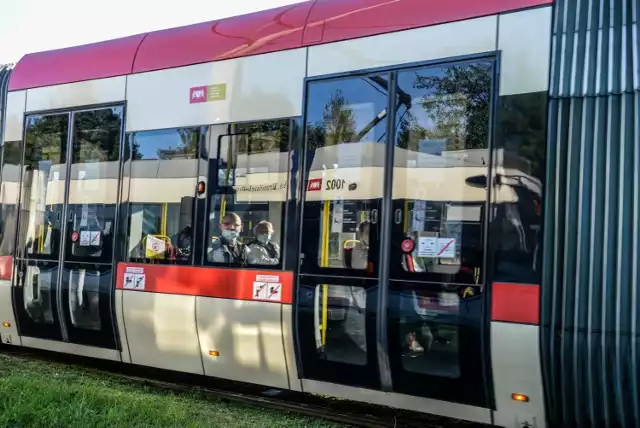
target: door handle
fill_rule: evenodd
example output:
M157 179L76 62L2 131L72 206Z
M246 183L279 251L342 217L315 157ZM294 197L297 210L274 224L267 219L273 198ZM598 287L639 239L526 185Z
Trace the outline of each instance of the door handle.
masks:
M398 209L396 209L394 215L395 213L395 223L399 225L402 221L402 210Z
M373 224L377 224L378 216L378 211L377 209L373 209L371 213L371 223Z
M39 274L34 274L32 278L32 294L33 300L38 300L39 294Z

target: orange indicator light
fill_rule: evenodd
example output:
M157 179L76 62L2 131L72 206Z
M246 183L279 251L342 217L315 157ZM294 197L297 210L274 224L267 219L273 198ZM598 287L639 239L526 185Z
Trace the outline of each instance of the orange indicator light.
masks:
M210 350L209 353L210 356L217 357L219 356L219 352L214 350Z
M529 402L529 397L526 395L517 393L513 393L511 396L513 400L523 402Z
M8 322L3 322L2 325L3 327L8 328L12 325Z

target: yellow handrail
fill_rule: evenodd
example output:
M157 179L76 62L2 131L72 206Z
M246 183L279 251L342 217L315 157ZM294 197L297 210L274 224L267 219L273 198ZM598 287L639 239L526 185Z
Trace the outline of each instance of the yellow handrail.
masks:
M330 213L331 201L325 199L323 210L322 236L321 245L321 267L328 267L329 258L329 254ZM326 344L327 323L328 313L328 284L322 284L322 323L321 327L322 337L322 346Z

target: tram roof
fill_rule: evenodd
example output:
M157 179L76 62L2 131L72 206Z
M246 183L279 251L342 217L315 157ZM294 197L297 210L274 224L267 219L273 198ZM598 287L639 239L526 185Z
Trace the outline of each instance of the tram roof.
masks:
M17 90L119 76L280 51L462 20L548 4L554 0L311 0L284 7L187 26L140 34L108 41L25 55L18 63L10 78L9 90Z

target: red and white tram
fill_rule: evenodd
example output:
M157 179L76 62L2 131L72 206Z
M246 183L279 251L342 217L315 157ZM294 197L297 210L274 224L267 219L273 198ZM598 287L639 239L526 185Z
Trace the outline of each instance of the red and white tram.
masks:
M605 46L595 24L608 25L612 47L618 34L636 34L636 6L620 1L604 8L585 1L519 0L313 0L265 12L54 51L25 55L14 68L0 71L9 88L0 95L3 120L0 243L0 314L2 343L350 399L508 427L625 425L637 417L637 403L626 408L638 391L613 389L608 401L582 417L576 403L594 402L595 388L575 399L570 392L580 390L577 351L555 340L569 302L559 303L558 278L571 283L586 258L544 278L552 291L540 290L543 272L561 269L560 257L570 257L574 209L562 205L577 167L565 159L582 159L570 130L578 126L574 104L562 107L563 99L589 98L589 90L573 92L576 80L600 73L617 58L637 71L637 40L627 38L619 58ZM622 373L611 371L601 377L603 387ZM623 367L637 376L637 359Z

